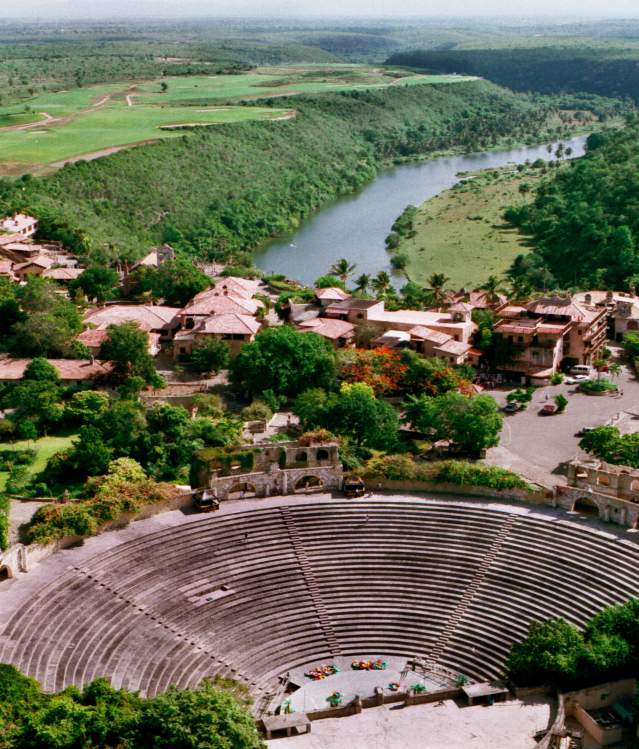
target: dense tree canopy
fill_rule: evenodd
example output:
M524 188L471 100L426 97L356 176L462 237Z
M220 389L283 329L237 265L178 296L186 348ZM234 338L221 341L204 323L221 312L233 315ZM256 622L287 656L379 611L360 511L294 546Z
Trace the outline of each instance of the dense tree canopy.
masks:
M97 679L81 689L70 687L57 694L43 694L35 680L25 677L13 666L0 664L0 745L12 749L149 749L260 749L263 745L259 737L254 719L247 709L249 702L246 688L228 680L205 681L196 689L183 691L173 688L158 697L147 699L141 698L138 694L112 688L105 679Z
M277 395L296 396L312 383L319 387L328 387L333 384L335 377L335 357L332 347L325 339L314 333L302 333L287 325L266 329L258 335L254 341L244 346L237 357L231 362L231 370L234 381L242 385L250 394L258 394L265 390L271 390Z

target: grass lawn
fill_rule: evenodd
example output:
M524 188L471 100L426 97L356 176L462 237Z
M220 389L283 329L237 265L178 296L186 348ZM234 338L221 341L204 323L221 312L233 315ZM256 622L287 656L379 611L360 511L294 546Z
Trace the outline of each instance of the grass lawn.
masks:
M35 460L29 467L29 474L34 475L42 471L51 457L57 452L70 446L76 435L68 436L55 436L43 437L35 441L27 440L9 443L0 443L0 449L6 450L11 449L35 449L37 453ZM0 491L4 490L6 482L8 476L8 472L0 472Z
M475 173L463 183L423 203L418 209L414 226L417 236L402 240L398 252L408 256L407 275L414 281L425 286L428 277L434 272L444 272L450 279L449 288L477 287L491 275L501 275L507 270L517 255L528 251L526 237L503 223L503 214L505 207L521 204L531 199L531 193L522 194L519 190L521 184L526 183L532 187L541 177L540 170L529 169L520 173L512 167Z
M181 76L141 83L122 82L38 95L20 104L0 108L0 174L18 174L28 171L37 172L61 166L66 160L103 155L106 150L157 139L182 136L184 131L165 129L172 125L208 125L255 120L278 120L291 114L290 110L259 106L240 106L239 101L286 95L384 87L392 85L420 85L475 80L469 76L423 75L363 65L315 66L266 68L239 75ZM161 82L167 83L167 90L162 93ZM26 130L16 128L31 124Z

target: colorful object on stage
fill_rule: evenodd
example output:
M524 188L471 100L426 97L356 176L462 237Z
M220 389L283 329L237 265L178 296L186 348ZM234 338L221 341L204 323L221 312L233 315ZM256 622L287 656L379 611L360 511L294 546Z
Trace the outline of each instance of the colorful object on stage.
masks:
M315 681L327 678L339 672L339 668L333 664L326 664L314 668L305 673L306 677Z
M342 701L342 694L338 690L329 695L326 699L332 707L336 707L340 705Z
M351 664L352 669L357 670L385 670L387 667L387 662L382 660L380 657L376 660L353 660Z
M400 685L398 682L390 682L388 685L388 689L393 692L395 692L399 691Z

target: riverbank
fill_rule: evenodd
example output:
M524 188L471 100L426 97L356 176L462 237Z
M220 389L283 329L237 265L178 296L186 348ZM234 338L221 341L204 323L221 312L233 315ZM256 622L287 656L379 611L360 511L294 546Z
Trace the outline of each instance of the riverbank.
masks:
M535 188L546 173L546 169L520 165L519 169L511 166L466 174L457 185L418 206L410 235L401 239L395 254L406 258L405 275L412 280L426 287L428 277L435 272L446 273L451 288L476 287L481 284L491 275L500 276L507 271L517 255L528 252L529 245L527 237L504 221L503 214L506 207L517 206L530 202Z

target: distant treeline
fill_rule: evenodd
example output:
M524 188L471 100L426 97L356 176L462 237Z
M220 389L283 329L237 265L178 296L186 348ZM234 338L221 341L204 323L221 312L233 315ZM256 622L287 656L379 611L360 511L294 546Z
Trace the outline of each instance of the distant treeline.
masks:
M101 261L137 258L156 242L167 241L191 254L210 259L251 262L243 253L267 238L295 226L300 219L337 195L349 193L370 180L388 160L456 147L473 152L500 142L538 139L543 133L551 108L548 102L514 94L485 81L432 86L395 87L383 90L357 91L277 100L272 106L295 108L297 115L293 120L267 123L248 122L202 129L178 139L132 149L102 159L69 165L51 176L0 180L0 211L29 210L42 219L43 236L58 237L78 251Z
M388 64L428 70L443 73L460 73L477 75L517 91L532 91L546 94L588 92L609 97L631 97L635 102L639 102L639 51L619 49L600 49L592 47L544 47L535 48L451 50L442 51L430 50L420 50L396 53L387 60Z
M563 167L539 187L534 202L522 207L506 211L506 217L532 235L535 247L531 254L518 257L510 274L541 288L579 286L590 288L607 288L616 289L639 285L639 213L636 206L639 193L639 125L635 122L624 129L589 136L587 155Z

